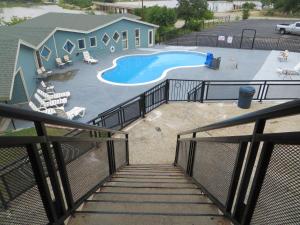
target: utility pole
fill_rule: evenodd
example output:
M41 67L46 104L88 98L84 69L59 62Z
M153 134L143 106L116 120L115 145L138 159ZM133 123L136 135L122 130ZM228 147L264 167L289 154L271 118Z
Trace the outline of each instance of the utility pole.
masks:
M141 15L142 13L142 19L144 19L144 4L143 0L141 0L142 2L142 10Z

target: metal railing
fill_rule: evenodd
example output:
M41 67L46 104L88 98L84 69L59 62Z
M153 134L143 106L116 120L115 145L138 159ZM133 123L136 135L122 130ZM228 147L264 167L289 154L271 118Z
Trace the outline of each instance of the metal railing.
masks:
M138 119L143 117L154 109L163 104L174 101L185 101L200 102L215 101L238 100L239 96L239 87L251 85L256 91L252 99L257 101L274 100L290 100L300 98L300 81L294 80L293 81L287 80L280 81L274 80L270 80L266 81L262 80L235 80L217 81L207 80L203 81L199 80L190 80L168 79L166 80L143 93L100 114L89 122L88 123L99 126L115 129L121 129ZM290 91L286 91L287 88Z
M253 36L254 37L238 36L234 36L226 35L221 38L217 35L192 34L185 35L185 36L174 38L163 43L168 45L183 46L207 46L211 47L234 48L248 49L269 50L287 50L295 52L300 52L300 39L285 38L279 37L280 38Z
M0 136L0 224L30 224L34 225L49 224L61 225L67 217L71 215L81 204L121 167L129 164L128 133L75 122L6 105L0 104L0 116L3 117L28 121L34 124L33 129L36 136L27 136L23 133L18 137L18 130L11 134L16 136Z
M298 224L300 220L299 211L299 206L300 196L297 194L300 189L300 183L299 179L300 169L299 165L300 155L300 132L266 133L264 131L266 123L270 120L300 114L300 100L296 100L251 113L213 124L182 132L177 135L177 141L175 159L174 164L185 170L187 175L192 177L198 185L234 224ZM255 123L254 128L251 135L246 135L219 137L196 137L203 132L232 127L251 123ZM193 137L185 137L190 134Z

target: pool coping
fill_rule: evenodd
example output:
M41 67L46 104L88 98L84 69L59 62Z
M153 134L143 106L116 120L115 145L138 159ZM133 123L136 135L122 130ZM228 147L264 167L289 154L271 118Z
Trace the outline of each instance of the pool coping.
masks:
M174 67L164 70L162 74L156 79L152 80L148 82L139 83L131 84L120 83L109 81L105 79L102 77L103 73L116 67L117 66L117 62L119 59L131 56L137 56L141 55L142 56L153 55L158 54L164 52L190 52L205 55L207 55L207 53L202 52L198 51L182 50L159 50L152 53L130 54L125 55L117 57L118 58L113 59L113 65L110 67L106 69L99 71L97 75L98 80L99 80L104 83L117 86L138 86L151 84L156 82L160 81L165 78L170 71L182 68L193 68L204 67L205 65L184 66L180 66Z

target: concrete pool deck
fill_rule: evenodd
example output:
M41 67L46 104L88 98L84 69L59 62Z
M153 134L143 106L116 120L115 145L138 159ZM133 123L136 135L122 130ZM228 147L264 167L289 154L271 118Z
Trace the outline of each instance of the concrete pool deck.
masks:
M93 118L100 113L121 103L133 97L138 95L159 83L168 78L181 79L210 80L252 80L260 69L269 55L271 51L231 49L227 49L206 47L181 47L157 46L154 48L125 51L120 53L116 53L104 56L96 56L99 60L99 64L91 65L80 62L76 63L72 66L58 72L64 73L69 70L73 70L75 74L67 76L55 75L50 80L55 86L57 92L66 91L71 91L71 98L66 108L66 111L76 106L81 106L87 108L85 117L78 120L84 122ZM97 76L98 72L112 66L113 59L125 55L149 53L155 51L162 51L165 50L188 50L204 52L212 52L217 57L222 57L220 70L212 70L205 67L193 68L182 68L170 71L165 78L155 83L137 86L118 86L100 82ZM238 69L234 68L237 63ZM251 57L252 54L256 57Z

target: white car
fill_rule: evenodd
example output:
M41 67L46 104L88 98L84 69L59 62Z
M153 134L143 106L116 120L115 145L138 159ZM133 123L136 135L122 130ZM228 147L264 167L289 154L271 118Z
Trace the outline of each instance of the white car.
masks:
M300 22L295 22L297 23L289 24L279 24L276 26L276 30L280 32L281 34L292 33L292 34L296 34L300 35Z

